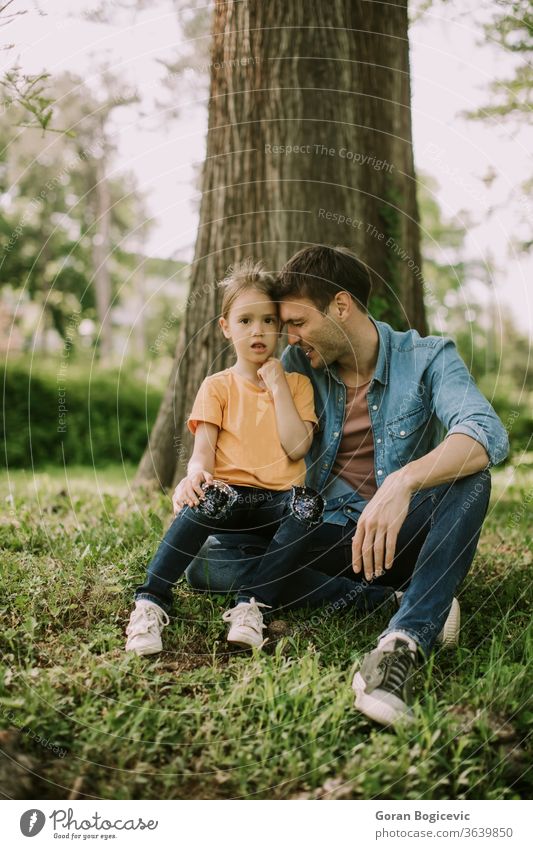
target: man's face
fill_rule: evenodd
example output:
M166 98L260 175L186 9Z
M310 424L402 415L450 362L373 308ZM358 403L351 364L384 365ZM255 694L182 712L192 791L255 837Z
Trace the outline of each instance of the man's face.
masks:
M346 338L337 322L331 316L328 311L324 313L310 300L306 298L293 299L287 298L280 302L280 314L281 320L286 326L289 344L298 346L303 349L313 368L319 368L327 366L336 361L346 348Z

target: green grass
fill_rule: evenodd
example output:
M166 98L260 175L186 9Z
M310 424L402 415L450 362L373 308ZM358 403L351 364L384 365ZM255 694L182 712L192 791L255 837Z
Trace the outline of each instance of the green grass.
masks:
M304 614L292 613L293 635L282 639L267 652L252 658L228 651L221 615L224 599L193 594L181 583L176 590L178 615L165 632L165 652L154 660L124 654L123 645L132 592L170 517L168 499L158 494L134 493L128 485L135 470L118 466L105 470L76 469L9 473L0 477L2 610L0 685L0 728L20 728L16 745L33 766L30 798L67 798L74 787L74 797L115 799L246 798L513 799L531 796L531 721L533 716L531 670L531 517L533 473L525 467L494 472L493 497L475 562L460 594L464 622L460 649L437 652L420 674L419 724L415 730L394 733L371 724L354 711L350 680L360 656L372 646L386 619L381 612L355 622L348 614L313 624Z

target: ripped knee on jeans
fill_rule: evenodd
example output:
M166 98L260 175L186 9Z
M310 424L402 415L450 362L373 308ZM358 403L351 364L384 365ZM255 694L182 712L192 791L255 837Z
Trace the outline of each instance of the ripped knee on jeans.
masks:
M289 504L291 512L294 516L305 523L310 527L319 524L322 518L325 506L325 502L322 496L312 488L303 486L293 486Z
M199 504L192 508L195 512L212 519L220 519L226 516L230 511L232 506L238 498L238 494L236 490L222 481L215 480L212 484L202 484L202 488L204 492L205 498L200 500Z

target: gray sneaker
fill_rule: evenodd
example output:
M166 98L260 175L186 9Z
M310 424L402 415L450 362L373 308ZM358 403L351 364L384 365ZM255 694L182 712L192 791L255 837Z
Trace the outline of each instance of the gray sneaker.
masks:
M378 647L364 656L360 669L354 676L352 687L356 693L355 707L368 717L384 725L392 724L400 720L413 723L414 719L412 710L413 692L412 680L418 664L416 643L406 635L399 632L394 632L384 636L379 642Z

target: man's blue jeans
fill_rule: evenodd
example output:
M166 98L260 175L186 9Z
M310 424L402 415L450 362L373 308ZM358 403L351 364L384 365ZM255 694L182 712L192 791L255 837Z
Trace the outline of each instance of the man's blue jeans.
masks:
M471 566L489 501L491 484L489 471L485 470L450 483L419 491L412 497L408 513L399 534L394 562L390 571L372 581L373 586L401 588L405 590L400 609L395 613L381 636L392 631L401 631L412 637L427 656L430 651L448 615L453 598ZM284 585L285 606L316 605L337 599L339 577L366 584L362 575L355 575L351 567L351 542L357 526L357 519L367 502L360 501L353 519L344 526L327 523L320 525L309 535L306 555ZM252 535L221 534L210 538L186 571L187 581L196 590L230 592L241 584L260 585L260 576L255 569L264 549L261 539Z
M247 601L251 596L275 609L284 596L284 584L304 555L314 529L320 525L320 518L312 517L298 509L297 489L288 491L274 491L236 485L233 489L239 497L233 504L218 511L216 517L204 515L201 508L184 507L172 522L148 567L145 582L136 589L135 600L145 599L156 603L169 613L172 606L172 588L211 533L220 530L247 530L254 533L263 547L259 561L255 561L253 572L242 572L232 588L237 592L237 600ZM335 578L335 601L346 597L346 602L361 610L373 609L391 595L391 588L369 586L359 588L361 592L354 592L354 584L345 577ZM316 573L319 589L330 580L320 573ZM312 500L323 502L315 492Z

